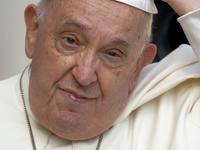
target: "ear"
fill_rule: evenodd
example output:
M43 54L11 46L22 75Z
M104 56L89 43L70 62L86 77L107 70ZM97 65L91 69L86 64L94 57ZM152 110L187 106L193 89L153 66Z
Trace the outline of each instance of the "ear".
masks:
M135 87L141 71L145 66L149 64L154 60L156 53L157 49L155 45L153 44L148 44L143 51L138 60L136 66L136 68L132 76L131 75L131 79L129 85L129 92L131 92Z
M35 41L36 39L38 27L38 24L36 15L37 7L34 5L28 5L26 9L24 15L26 25L26 29L25 46L25 51L28 58L32 58L33 57Z

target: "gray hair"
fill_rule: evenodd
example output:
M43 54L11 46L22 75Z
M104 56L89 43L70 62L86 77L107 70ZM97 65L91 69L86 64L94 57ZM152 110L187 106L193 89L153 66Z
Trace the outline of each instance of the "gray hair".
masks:
M143 32L145 32L147 37L146 38L147 41L146 42L147 44L151 42L152 42L153 38L152 32L153 24L153 14L147 13L146 14L146 24L145 31Z
M46 13L46 8L47 4L52 0L40 0L37 5L38 8L37 13L37 18L39 23L43 22L44 21L45 11Z

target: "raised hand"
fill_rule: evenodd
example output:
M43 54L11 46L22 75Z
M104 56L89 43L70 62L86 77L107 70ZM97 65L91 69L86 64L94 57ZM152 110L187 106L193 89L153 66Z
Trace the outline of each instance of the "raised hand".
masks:
M177 13L177 14L181 16L187 13L195 10L200 9L200 0L161 0L169 4Z

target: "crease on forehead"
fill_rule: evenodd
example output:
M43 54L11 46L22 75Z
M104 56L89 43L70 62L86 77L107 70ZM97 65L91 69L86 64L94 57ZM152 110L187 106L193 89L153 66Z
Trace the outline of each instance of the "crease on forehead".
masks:
M48 12L52 13L57 20L58 18L57 14L58 15L60 13L56 13L55 14L56 10L64 12L62 17L66 19L69 15L65 12L69 12L70 14L77 13L77 9L78 10L80 15L84 16L84 13L88 13L94 16L96 12L97 16L100 11L105 17L101 17L102 20L99 20L102 22L107 19L112 22L113 20L115 23L115 18L116 16L122 18L122 21L118 23L126 24L130 27L134 27L137 31L140 31L145 25L144 26L145 15L146 13L138 9L128 5L111 0L95 0L95 3L90 2L94 0L81 0L83 1L77 0L58 0L60 1L50 0L52 1L51 5L48 9ZM127 28L126 31L129 31L130 28ZM88 9L89 6L92 9ZM111 16L115 14L115 17ZM72 8L74 9L70 9L70 7ZM85 19L89 19L91 18L87 18ZM114 13L111 12L113 11Z
M69 7L73 7L75 10L76 6L77 8L81 7L81 3L86 5L87 7L82 8L83 13L89 13L92 15L98 15L99 11L104 12L106 17L109 17L109 14L112 15L113 15L112 11L116 12L114 14L114 15L123 19L125 19L128 21L133 20L133 21L138 19L142 17L143 13L138 9L133 7L116 1L110 0L95 0L95 3L94 0L81 0L83 1L77 0L58 0L60 1L51 0L52 3L53 1L51 8L48 10L53 13L57 12L56 11L52 11L52 9L57 10L63 9L67 10ZM95 8L93 9L87 9L90 5L91 7L89 8ZM112 19L111 15L110 17ZM98 4L98 8L97 6Z

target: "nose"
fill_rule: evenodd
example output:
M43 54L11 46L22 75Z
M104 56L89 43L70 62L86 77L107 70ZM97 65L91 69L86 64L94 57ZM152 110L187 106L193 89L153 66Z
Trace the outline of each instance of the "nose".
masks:
M85 53L87 54L82 54L81 56L77 58L76 63L76 64L72 70L72 73L73 75L76 79L82 86L86 86L97 81L97 71L96 73L98 66L98 62L99 61L95 60L94 55L90 53Z

